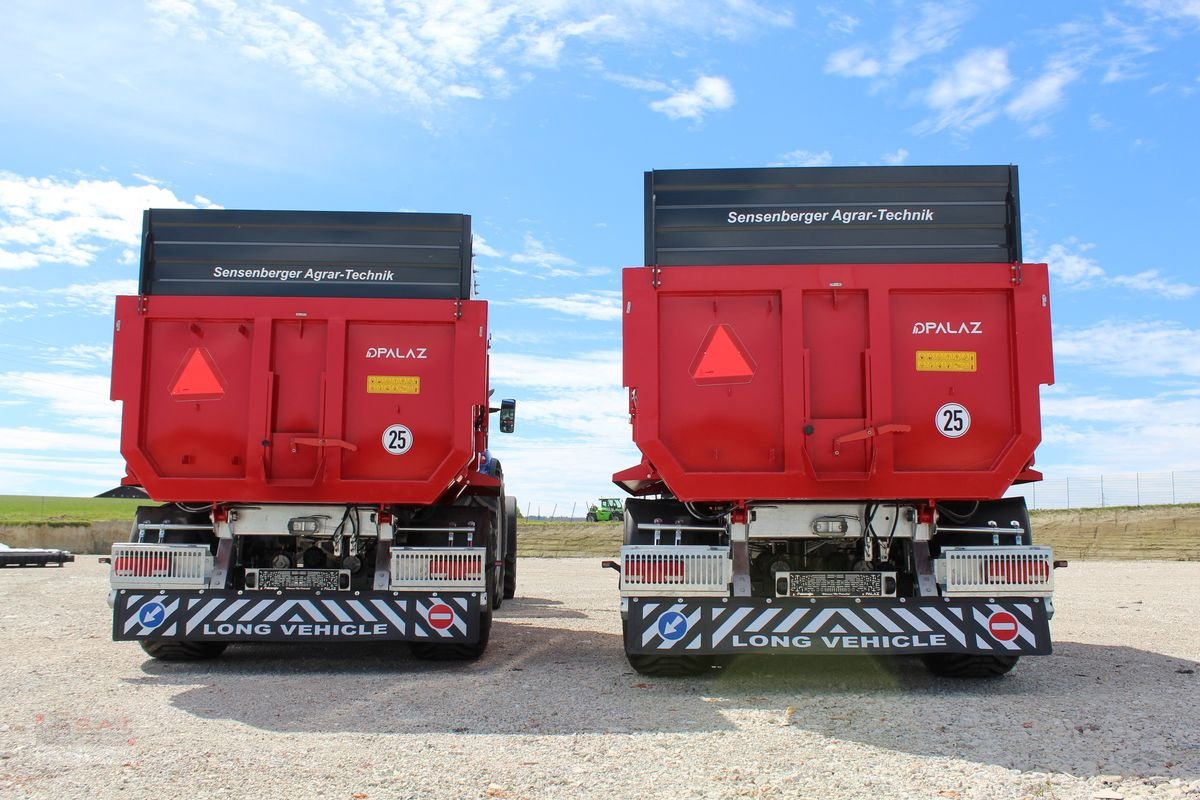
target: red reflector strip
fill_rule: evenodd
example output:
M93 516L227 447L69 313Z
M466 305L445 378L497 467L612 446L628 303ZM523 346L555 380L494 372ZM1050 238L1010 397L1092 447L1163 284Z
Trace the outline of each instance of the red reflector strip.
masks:
M170 575L171 567L170 557L165 555L141 557L124 556L116 558L112 567L114 575L121 577L165 577Z
M429 574L431 579L448 580L478 580L481 576L480 564L476 561L449 559L431 559L429 567Z
M679 559L667 559L650 561L631 560L626 563L623 574L624 580L628 583L654 583L658 584L673 583L683 583L685 570L683 561Z
M1022 561L1014 562L993 560L987 563L986 571L987 581L994 584L1035 584L1048 582L1050 573L1049 565L1042 561Z

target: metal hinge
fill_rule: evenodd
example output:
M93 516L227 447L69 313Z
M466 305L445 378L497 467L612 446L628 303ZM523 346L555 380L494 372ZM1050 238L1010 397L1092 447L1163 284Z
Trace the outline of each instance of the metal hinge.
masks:
M1010 266L1011 276L1011 282L1015 285L1021 285L1023 280L1022 271L1022 265L1019 263L1015 263Z
M660 275L661 273L661 267L657 264L651 266L652 287L656 289L661 285Z

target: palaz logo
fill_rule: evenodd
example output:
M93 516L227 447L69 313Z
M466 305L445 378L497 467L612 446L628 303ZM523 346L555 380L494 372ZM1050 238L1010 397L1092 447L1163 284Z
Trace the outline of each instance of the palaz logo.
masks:
M427 348L421 347L411 347L407 348L399 347L369 347L366 352L365 358L370 359L406 359L427 360Z
M933 334L966 335L979 335L983 334L981 321L967 321L955 323L948 322L917 322L913 324L912 335Z

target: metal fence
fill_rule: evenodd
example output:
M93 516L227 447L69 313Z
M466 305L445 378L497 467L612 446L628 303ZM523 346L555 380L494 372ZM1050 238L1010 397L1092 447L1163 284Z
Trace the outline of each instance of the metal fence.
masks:
M1009 497L1024 496L1030 509L1068 509L1147 506L1156 505L1200 504L1200 471L1173 471L1108 474L1096 476L1075 476L1045 479L1040 482L1014 486L1005 494ZM531 519L562 521L582 520L589 509L589 502L581 501L561 503L526 501L521 503L521 513Z
M1025 498L1030 509L1053 509L1123 507L1200 503L1200 471L1172 471L1174 472L1132 473L1092 476L1077 476L1045 479L1040 482L1014 486L1005 495L1011 497L1020 496Z

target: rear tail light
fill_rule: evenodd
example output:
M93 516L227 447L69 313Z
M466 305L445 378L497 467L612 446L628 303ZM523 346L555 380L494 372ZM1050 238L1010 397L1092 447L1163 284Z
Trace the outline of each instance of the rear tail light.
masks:
M630 559L626 564L623 579L627 583L664 584L677 583L684 584L685 566L682 559L669 558L643 561Z

